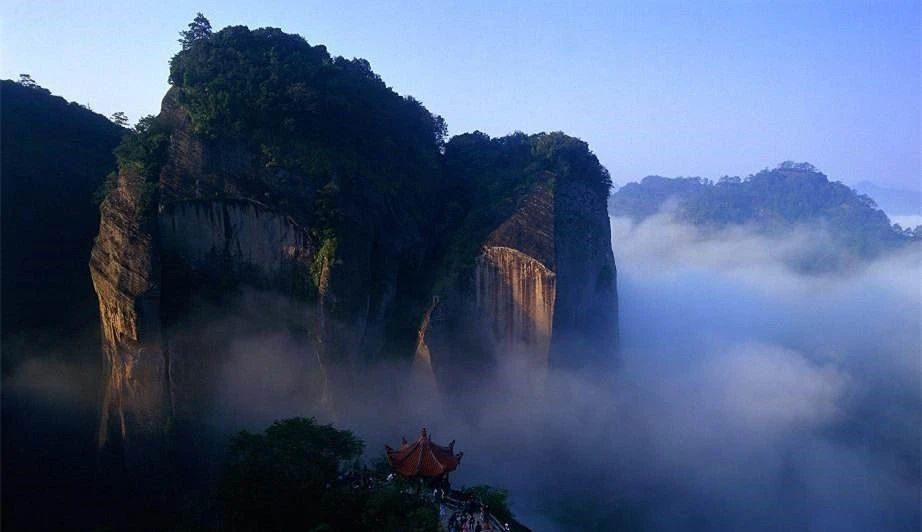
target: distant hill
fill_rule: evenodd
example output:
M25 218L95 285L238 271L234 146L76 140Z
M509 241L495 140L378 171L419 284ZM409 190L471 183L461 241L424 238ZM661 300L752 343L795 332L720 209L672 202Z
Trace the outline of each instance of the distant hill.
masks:
M76 103L69 102L36 85L30 86L3 79L0 83L2 142L0 149L2 208L2 325L5 348L13 335L24 330L41 330L43 335L53 329L60 332L83 328L95 323L96 303L87 268L91 246L99 224L99 211L92 197L108 174L115 169L114 149L126 131L106 118ZM4 349L5 362L10 363L9 351Z
M677 219L705 228L717 229L732 225L748 225L766 233L782 233L801 225L827 229L840 245L851 254L868 259L921 238L922 229L914 233L895 229L886 215L869 196L864 195L839 182L831 181L817 169L808 163L785 162L773 169L767 169L746 177L725 177L716 182L699 177L683 178L647 177L638 183L629 183L612 195L608 203L611 216L625 216L639 222L657 213L673 201Z

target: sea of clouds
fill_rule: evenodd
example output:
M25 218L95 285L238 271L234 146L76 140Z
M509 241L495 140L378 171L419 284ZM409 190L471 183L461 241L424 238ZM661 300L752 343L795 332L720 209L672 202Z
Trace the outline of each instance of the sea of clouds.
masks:
M477 376L455 397L440 395L421 378L411 379L404 364L381 364L358 375L334 405L320 406L300 375L310 373L301 347L283 334L239 338L223 371L228 412L255 428L283 415L314 415L356 432L367 441L367 457L380 458L385 442L395 446L404 434L412 440L423 425L443 444L454 438L466 455L452 481L455 487L485 483L509 489L515 513L534 530L918 530L920 526L920 366L922 299L922 253L918 246L868 262L842 263L832 238L820 229L804 227L785 235L766 236L746 227L702 232L663 213L636 225L625 219L611 220L612 241L618 267L621 349L614 366L578 373L555 369L543 374L513 353L501 361L493 373ZM816 267L828 255L831 268Z

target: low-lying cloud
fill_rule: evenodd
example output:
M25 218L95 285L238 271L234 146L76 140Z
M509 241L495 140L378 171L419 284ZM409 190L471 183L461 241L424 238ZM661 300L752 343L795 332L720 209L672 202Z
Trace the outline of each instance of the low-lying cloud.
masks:
M313 405L305 411L354 430L368 441L368 455L375 458L384 443L395 444L425 424L443 443L455 438L466 456L454 479L455 486L488 483L510 489L513 508L535 530L917 530L920 525L920 286L920 248L913 248L869 262L840 263L834 268L802 268L839 254L832 239L820 229L803 227L783 236L768 236L743 228L701 232L664 214L637 225L618 219L612 221L612 239L619 271L622 349L616 371L534 373L528 363L511 353L492 374L479 376L454 397L439 397L409 377L405 366L383 364L363 371L331 412Z
M820 275L805 273L797 267L799 258L830 246L831 239L819 230L803 227L784 237L769 237L741 228L705 233L681 224L664 214L637 225L622 219L612 220L613 245L619 270L622 346L621 367L606 390L615 408L611 418L616 456L609 463L631 463L629 470L610 469L611 506L639 510L638 529L744 530L914 530L919 528L920 450L920 253L918 248ZM585 505L602 502L597 494L587 494Z

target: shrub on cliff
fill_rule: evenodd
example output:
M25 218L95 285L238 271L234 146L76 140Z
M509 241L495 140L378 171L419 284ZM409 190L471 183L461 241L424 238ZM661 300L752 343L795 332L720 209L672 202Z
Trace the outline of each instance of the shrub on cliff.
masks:
M116 148L115 153L120 170L131 167L149 180L156 180L166 157L170 132L169 128L155 117L150 115L140 119L137 124L123 139L120 145Z

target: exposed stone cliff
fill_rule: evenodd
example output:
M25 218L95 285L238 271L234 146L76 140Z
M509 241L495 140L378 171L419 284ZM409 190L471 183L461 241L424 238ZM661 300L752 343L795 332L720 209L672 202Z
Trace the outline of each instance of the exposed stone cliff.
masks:
M423 249L418 230L411 227L401 235L382 235L365 213L356 213L337 234L335 246L313 232L309 182L300 197L256 198L242 189L248 181L264 178L265 171L253 165L245 167L246 152L228 162L226 147L214 147L191 136L187 124L181 120L172 127L166 162L153 182L129 168L119 172L118 185L102 203L102 219L90 266L101 310L106 366L100 438L101 445L126 443L139 456L152 456L150 445L160 445L164 432L206 413L217 398L209 395L210 373L220 371L222 346L204 342L187 321L200 319L195 309L199 301L230 301L242 286L271 291L296 303L305 316L289 316L292 322L273 325L298 328L307 345L306 355L320 361L321 383L326 383L327 362L334 361L345 369L385 354L388 340L386 329L399 309L395 295L403 280L397 278L403 267L414 272ZM172 95L166 96L162 118L178 112ZM326 387L316 394L324 400L332 400ZM218 310L207 319L217 323L224 317Z
M162 459L165 441L162 437L171 413L169 378L169 361L161 347L160 268L155 222L141 212L140 199L143 194L144 179L135 172L123 171L116 186L102 203L100 229L91 255L90 272L99 301L103 340L104 369L99 440L100 445L138 465Z
M490 209L479 244L473 248L473 264L450 267L436 291L440 292L426 325L425 340L429 360L444 390L456 384L466 386L469 378L507 357L516 357L539 376L550 367L578 367L591 363L611 361L618 344L616 271L610 241L605 188L583 185L577 178L544 171L534 180L522 175L518 166L499 178L517 186L507 199L510 206ZM464 230L479 233L469 223Z

